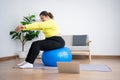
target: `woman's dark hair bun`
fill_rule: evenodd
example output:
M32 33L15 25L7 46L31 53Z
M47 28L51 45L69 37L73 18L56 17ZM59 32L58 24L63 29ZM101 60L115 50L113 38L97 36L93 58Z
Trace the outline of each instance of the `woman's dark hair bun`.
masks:
M43 11L38 15L49 16L52 20L54 18L53 14L51 12Z

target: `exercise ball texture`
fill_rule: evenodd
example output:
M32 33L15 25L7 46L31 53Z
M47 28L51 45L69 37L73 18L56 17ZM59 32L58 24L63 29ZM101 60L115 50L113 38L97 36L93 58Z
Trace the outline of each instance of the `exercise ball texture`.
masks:
M71 62L72 60L72 55L70 49L66 47L62 47L64 48L55 49L55 50L44 51L42 55L42 61L45 66L57 66L57 62Z

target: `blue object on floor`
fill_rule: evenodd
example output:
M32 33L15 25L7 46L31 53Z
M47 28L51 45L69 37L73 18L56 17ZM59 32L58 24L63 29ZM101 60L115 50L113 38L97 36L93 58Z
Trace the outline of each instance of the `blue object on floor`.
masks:
M57 49L54 50L44 51L42 55L42 61L45 66L57 66L57 62L71 62L72 60L72 54L69 48L65 47Z

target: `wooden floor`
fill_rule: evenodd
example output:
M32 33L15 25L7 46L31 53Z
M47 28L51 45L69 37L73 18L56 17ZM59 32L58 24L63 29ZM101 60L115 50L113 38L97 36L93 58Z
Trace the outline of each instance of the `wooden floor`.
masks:
M18 58L14 59L6 61L1 61L0 64L0 80L120 80L120 59L92 59L91 65L92 64L105 64L109 66L112 70L112 72L105 72L89 71L81 71L80 74L73 74L59 73L55 70L50 70L34 69L14 69L13 66L14 66L18 63L22 61L23 61L23 59L19 59ZM84 62L84 64L88 64L88 60L78 59L72 60L75 62L79 62L83 64ZM40 62L40 59L38 59L34 62Z

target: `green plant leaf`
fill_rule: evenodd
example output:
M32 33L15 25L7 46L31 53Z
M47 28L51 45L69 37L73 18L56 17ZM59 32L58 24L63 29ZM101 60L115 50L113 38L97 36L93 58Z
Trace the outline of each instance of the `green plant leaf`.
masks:
M34 22L37 20L33 19L30 21Z
M30 17L24 17L23 20L30 23L31 22L29 18Z
M31 19L36 17L34 16L36 15L32 15L28 17Z
M23 30L19 32L14 31L10 31L9 35L11 35L11 39L18 40L20 40L22 44L23 43L24 43L28 41L32 40L38 37L40 32L41 31L29 30ZM23 21L19 22L23 25L25 25L30 24L36 21L35 19L35 15L28 15L30 16L25 16L23 17ZM21 45L24 46L23 44ZM22 37L22 38L21 39L21 37Z
M10 35L14 34L16 32L14 31L10 31Z
M19 23L23 24L21 25L24 25L29 24L23 21Z

